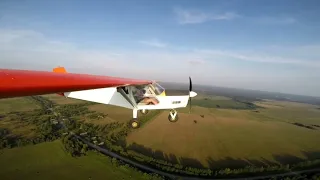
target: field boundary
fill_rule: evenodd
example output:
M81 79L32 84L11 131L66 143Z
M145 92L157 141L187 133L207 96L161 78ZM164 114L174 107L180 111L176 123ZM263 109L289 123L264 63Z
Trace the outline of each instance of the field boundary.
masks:
M320 172L320 168L316 168L305 170L298 171L294 171L277 174L259 176L244 178L219 178L221 179L216 178L212 178L200 177L177 175L153 168L134 161L120 155L116 153L106 149L98 146L74 134L72 135L76 137L76 138L80 140L86 144L90 147L105 155L113 157L126 163L130 165L146 172L148 172L155 173L168 178L173 179L195 180L201 179L208 180L228 180L226 179L235 180L253 180L265 178L270 178L294 175L298 175L304 173Z

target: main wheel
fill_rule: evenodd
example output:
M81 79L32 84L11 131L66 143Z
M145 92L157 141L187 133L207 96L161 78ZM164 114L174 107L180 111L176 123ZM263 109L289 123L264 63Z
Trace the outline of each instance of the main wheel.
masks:
M177 122L179 118L178 115L177 111L173 110L171 110L168 116L168 120L171 122Z
M140 122L136 119L132 119L129 124L131 128L135 129L140 127Z
M140 110L140 113L144 115L148 114L149 110L145 109L144 110Z

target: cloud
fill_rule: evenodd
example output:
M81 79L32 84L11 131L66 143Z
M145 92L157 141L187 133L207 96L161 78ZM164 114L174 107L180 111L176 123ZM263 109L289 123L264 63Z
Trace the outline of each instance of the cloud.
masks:
M205 63L205 61L201 59L191 59L193 60L188 60L188 63L192 65L201 65Z
M278 51L278 56L269 55L273 53L259 52L237 52L221 50L207 50L203 49L203 50L196 49L193 51L200 53L210 55L214 57L225 57L237 60L263 63L280 64L286 64L302 66L311 67L320 67L320 59L316 61L312 61L307 59L299 59L295 58L295 56L284 57L284 55L281 56L279 52ZM291 49L292 53L295 49ZM314 52L314 54L316 53L318 52Z
M283 15L281 16L260 16L252 17L240 15L234 12L230 12L230 11L220 13L206 12L198 10L193 10L195 9L190 10L181 8L175 8L174 11L177 20L179 24L198 24L213 21L234 20L232 19L240 18L248 20L254 23L270 25L288 25L297 23L298 21L296 18L288 16Z
M162 48L167 47L167 44L164 43L159 41L159 40L154 38L154 39L142 41L139 41L139 43L150 46L155 47Z
M30 30L16 30L4 29L0 29L0 42L3 43L8 43L12 42L17 39L34 38L40 39L43 38L43 35L40 33Z
M108 69L123 67L123 60L121 59L121 55L114 52L102 51L92 51L78 48L76 44L51 39L38 32L29 30L0 29L0 62L3 68L31 69L40 70L50 70L54 67L59 65L67 68L80 69L84 68L93 69L95 68Z
M72 43L50 38L39 32L31 30L0 29L0 63L2 68L41 70L47 70L51 71L52 68L58 66L65 66L68 71L72 72L98 74L113 76L137 78L142 79L154 79L179 81L184 79L186 70L189 66L188 59L196 59L199 57L193 53L178 53L163 51L159 52L157 49L151 50L125 50L121 49L112 51L106 50L91 50L79 48L77 44Z
M219 13L209 13L196 10L188 10L179 8L175 8L174 11L175 15L176 13L177 19L179 24L194 24L203 23L208 21L227 20L231 20L239 17L241 16L233 12L226 12L218 14Z
M187 49L181 50L167 49L160 49L156 48L149 50L142 49L138 50L118 49L111 52L107 50L91 50L79 48L77 44L72 43L50 38L39 32L30 30L0 29L0 60L1 68L29 69L40 70L50 70L56 66L64 66L71 72L95 74L153 80L177 82L187 82L187 77L191 76L195 84L206 84L218 86L222 86L242 88L261 89L273 91L281 91L300 93L319 94L319 84L315 81L320 78L319 69L320 46L311 46L288 48L278 48L263 50L242 51L206 49L194 50ZM242 65L242 61L255 62L259 62L260 64L251 63L247 66ZM296 68L285 68L293 64ZM272 66L263 66L270 63ZM307 91L304 87L308 87Z
M271 17L262 17L254 18L256 22L260 24L273 25L287 25L294 24L298 22L297 19L296 19L292 17L275 17L269 16Z

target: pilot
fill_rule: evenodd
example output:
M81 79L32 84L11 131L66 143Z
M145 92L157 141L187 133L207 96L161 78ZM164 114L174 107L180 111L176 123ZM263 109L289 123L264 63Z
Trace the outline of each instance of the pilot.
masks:
M147 97L151 95L147 93L148 86L136 86L137 91L136 91L135 95L137 98L137 102L139 103L141 102L149 105L150 104L151 104L155 105L159 103L159 102L156 98L152 97Z

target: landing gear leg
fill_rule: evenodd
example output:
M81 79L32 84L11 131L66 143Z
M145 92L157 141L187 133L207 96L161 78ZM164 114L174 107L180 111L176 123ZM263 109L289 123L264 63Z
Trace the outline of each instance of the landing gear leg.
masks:
M141 127L140 126L140 122L139 122L137 117L138 111L139 110L135 109L133 111L133 119L129 122L129 126L134 129Z
M140 109L140 113L144 115L148 114L149 110L145 109L141 110Z
M168 117L168 120L171 122L177 122L179 118L178 116L178 112L174 109L170 110Z

